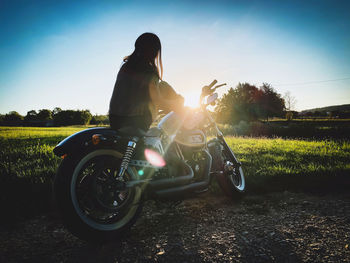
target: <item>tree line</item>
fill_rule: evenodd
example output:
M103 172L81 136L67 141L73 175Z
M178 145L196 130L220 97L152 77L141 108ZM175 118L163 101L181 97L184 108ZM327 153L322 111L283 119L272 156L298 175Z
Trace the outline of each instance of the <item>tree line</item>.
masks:
M59 107L55 107L52 111L48 109L40 109L39 111L33 110L28 111L26 115L24 116L15 111L11 111L4 115L0 115L0 125L5 125L36 126L58 126L81 125L89 125L87 124L104 125L109 124L109 120L107 115L92 115L89 110L63 110Z
M283 96L276 91L269 83L263 83L260 87L247 83L239 83L235 88L231 88L219 99L214 111L216 121L223 124L236 124L243 120L249 122L259 120L268 120L273 117L285 118L289 120L299 117L301 118L310 117L314 118L321 117L328 117L337 118L350 117L349 111L339 111L321 112L316 111L312 112L300 112L294 111L296 101L290 92L286 92ZM109 120L107 115L92 115L89 110L65 110L57 107L52 110L46 109L41 109L38 111L30 110L24 117L14 110L4 115L0 115L0 125L46 126L54 126L85 125L89 124L98 125L109 125Z
M264 83L259 88L248 83L239 83L235 88L231 88L218 102L214 112L216 119L219 123L230 124L235 124L242 120L249 121L254 121L260 119L264 119L268 120L271 117L281 117L286 114L286 110L291 110L291 106L290 99L294 98L288 93L289 109L285 104L285 100L270 84ZM46 109L42 109L38 111L32 110L28 111L26 116L21 116L17 111L12 111L5 115L0 115L0 125L13 125L36 126L61 126L76 125L99 124L109 124L108 116L104 115L92 115L89 110L65 110L57 107L52 110Z

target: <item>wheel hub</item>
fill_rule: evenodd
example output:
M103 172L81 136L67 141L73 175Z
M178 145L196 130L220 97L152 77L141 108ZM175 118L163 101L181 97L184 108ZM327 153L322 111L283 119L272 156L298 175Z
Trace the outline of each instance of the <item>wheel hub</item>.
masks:
M107 173L102 172L102 176L97 176L95 182L95 197L98 204L104 209L108 211L115 211L119 210L123 203L127 195L126 183L121 179L119 180L110 175L105 174Z
M241 183L240 178L239 172L237 172L237 169L234 164L230 161L226 161L225 165L224 166L224 170L225 172L229 177L232 182L235 186L239 187Z

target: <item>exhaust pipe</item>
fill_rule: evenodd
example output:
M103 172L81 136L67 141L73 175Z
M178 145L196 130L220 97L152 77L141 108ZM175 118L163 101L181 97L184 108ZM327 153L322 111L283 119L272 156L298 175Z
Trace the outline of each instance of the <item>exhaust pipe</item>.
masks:
M135 180L126 182L125 185L128 188L146 184L148 189L152 192L162 189L174 187L189 184L194 178L194 174L192 168L186 163L180 159L171 160L176 170L181 169L181 173L174 170L170 172L175 175L175 173L183 175L179 176L173 176L172 178L156 179L152 178L153 173L151 168L146 174L148 174L145 179L139 180Z
M206 151L205 150L206 156L206 164L204 172L204 180L200 182L196 182L188 185L173 187L156 191L155 192L156 197L161 198L167 198L182 197L187 194L189 193L193 193L195 191L199 191L203 190L209 185L210 179L210 173L211 169L212 159L211 155ZM189 167L191 170L193 175L193 173L191 167ZM175 179L178 180L178 178ZM173 186L173 184L170 185Z
M190 181L194 178L194 174L192 168L182 160L178 159L173 161L176 162L176 167L180 169L182 174L186 174L178 177L161 179L154 180L149 182L149 187L151 187L151 190L155 191L161 189L167 188L184 185L190 183ZM175 171L170 171L173 172Z

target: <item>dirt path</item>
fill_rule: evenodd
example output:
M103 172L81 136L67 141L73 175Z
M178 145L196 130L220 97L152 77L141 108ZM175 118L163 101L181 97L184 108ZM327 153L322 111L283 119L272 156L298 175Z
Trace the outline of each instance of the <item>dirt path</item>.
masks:
M128 238L121 242L95 247L87 244L70 235L63 227L59 220L49 216L41 216L19 224L11 230L4 228L0 230L0 262L168 262L306 262L350 262L350 196L327 196L321 197L302 194L281 193L272 195L246 197L240 202L232 202L224 197L212 194L207 194L185 201L174 208L167 203L147 202L141 217L132 229Z

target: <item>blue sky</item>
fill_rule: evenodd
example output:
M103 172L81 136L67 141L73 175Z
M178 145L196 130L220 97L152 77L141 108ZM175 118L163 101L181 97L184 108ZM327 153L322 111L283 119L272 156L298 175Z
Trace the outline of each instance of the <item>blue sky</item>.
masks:
M108 110L108 106L116 76L123 57L131 53L136 37L144 32L154 32L161 38L163 50L164 77L177 91L185 96L189 105L199 94L201 87L214 79L229 84L221 93L241 82L260 85L264 82L271 83L280 94L290 91L297 100L296 110L333 105L350 103L350 15L350 1L159 1L0 1L0 7L0 114L15 110L23 114L32 109L38 110L44 108L52 109L57 106L66 109L90 109L92 113L105 114Z

